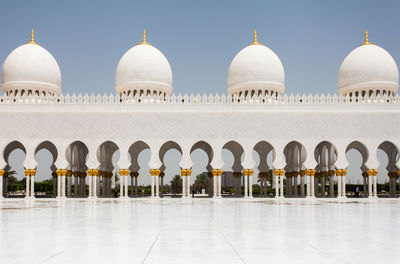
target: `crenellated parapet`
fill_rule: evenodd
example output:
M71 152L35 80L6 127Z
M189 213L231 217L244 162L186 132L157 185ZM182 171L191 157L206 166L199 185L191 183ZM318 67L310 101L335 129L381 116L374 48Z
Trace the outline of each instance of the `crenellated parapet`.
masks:
M373 95L369 97L331 94L313 94L305 95L294 94L278 96L262 95L247 96L210 94L208 95L192 94L164 96L162 95L146 95L136 96L97 94L77 94L46 95L37 95L29 94L16 96L12 95L4 95L0 97L0 105L30 105L34 104L39 105L43 104L60 105L259 105L278 106L295 105L299 106L306 105L385 105L400 104L400 95Z

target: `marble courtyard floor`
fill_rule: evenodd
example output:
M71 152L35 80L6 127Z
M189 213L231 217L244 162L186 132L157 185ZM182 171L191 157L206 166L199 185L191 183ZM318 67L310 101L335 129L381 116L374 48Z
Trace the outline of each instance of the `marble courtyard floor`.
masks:
M35 203L21 200L9 200L0 202L0 263L115 263L266 263L398 263L400 256L400 199L382 199L370 202L365 199L348 199L343 203L330 199L310 201L288 199L284 201L265 200L223 199L219 201L213 201L209 199L197 199L185 201L179 199L151 200L144 199L124 201L104 200L94 202L76 199L61 201L36 199Z

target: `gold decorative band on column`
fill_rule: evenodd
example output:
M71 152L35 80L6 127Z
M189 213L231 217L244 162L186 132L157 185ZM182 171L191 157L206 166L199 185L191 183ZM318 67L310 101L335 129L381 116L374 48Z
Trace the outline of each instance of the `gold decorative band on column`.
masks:
M192 170L190 169L181 169L181 175L184 176L190 176L192 172Z
M67 170L66 175L69 177L73 176L72 175L72 170Z
M251 176L254 174L254 170L250 169L248 169L248 175Z
M316 173L316 170L314 169L310 169L310 176L314 177Z
M391 178L397 178L397 172L388 172L388 177Z
M310 169L306 169L305 172L306 176L311 176L311 170Z
M25 169L25 175L28 176L35 176L36 172L36 170L34 169Z
M129 170L127 169L119 169L118 173L122 176L128 176L129 174ZM152 170L150 170L150 173L152 173Z
M328 172L328 176L332 177L333 176L335 175L335 171L333 170L329 170Z
M89 176L98 176L99 174L99 170L95 169L88 169L88 172Z
M304 170L300 170L299 173L299 174L302 178L306 173L306 171Z
M0 170L0 176L3 176L5 172L5 170L1 169Z
M336 171L336 175L339 176L346 176L347 172L347 169L337 169Z
M285 174L285 170L283 169L275 169L274 172L275 175L278 176L283 176Z
M158 176L159 175L161 171L158 169L150 169L150 172L151 176Z
M221 169L213 169L212 172L213 176L221 176L223 172L223 170Z
M373 169L373 176L376 176L378 174L378 170L377 169Z

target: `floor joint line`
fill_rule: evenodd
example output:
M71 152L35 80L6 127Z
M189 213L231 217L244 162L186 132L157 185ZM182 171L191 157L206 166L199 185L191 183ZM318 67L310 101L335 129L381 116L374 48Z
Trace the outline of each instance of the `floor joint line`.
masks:
M158 239L158 238L160 234L163 229L163 228L162 226L158 233L156 237L148 251L145 256L142 262L140 263L143 264L144 264L153 247Z

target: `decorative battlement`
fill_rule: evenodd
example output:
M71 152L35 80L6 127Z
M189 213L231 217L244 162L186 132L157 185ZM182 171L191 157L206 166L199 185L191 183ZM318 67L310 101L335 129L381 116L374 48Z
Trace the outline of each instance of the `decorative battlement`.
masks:
M130 96L91 94L80 94L64 95L62 94L58 96L56 95L4 95L0 97L0 105L7 105L14 104L18 105L23 104L29 105L36 104L84 105L119 105L123 104L144 105L159 105L157 104L168 105L329 105L348 104L355 105L359 104L364 105L377 105L400 104L400 96L381 95L365 97L359 96L344 96L335 94L307 95L294 95L272 96L268 95L252 96L231 96L214 94L206 95L186 95L178 95L172 94L171 96L155 95Z

